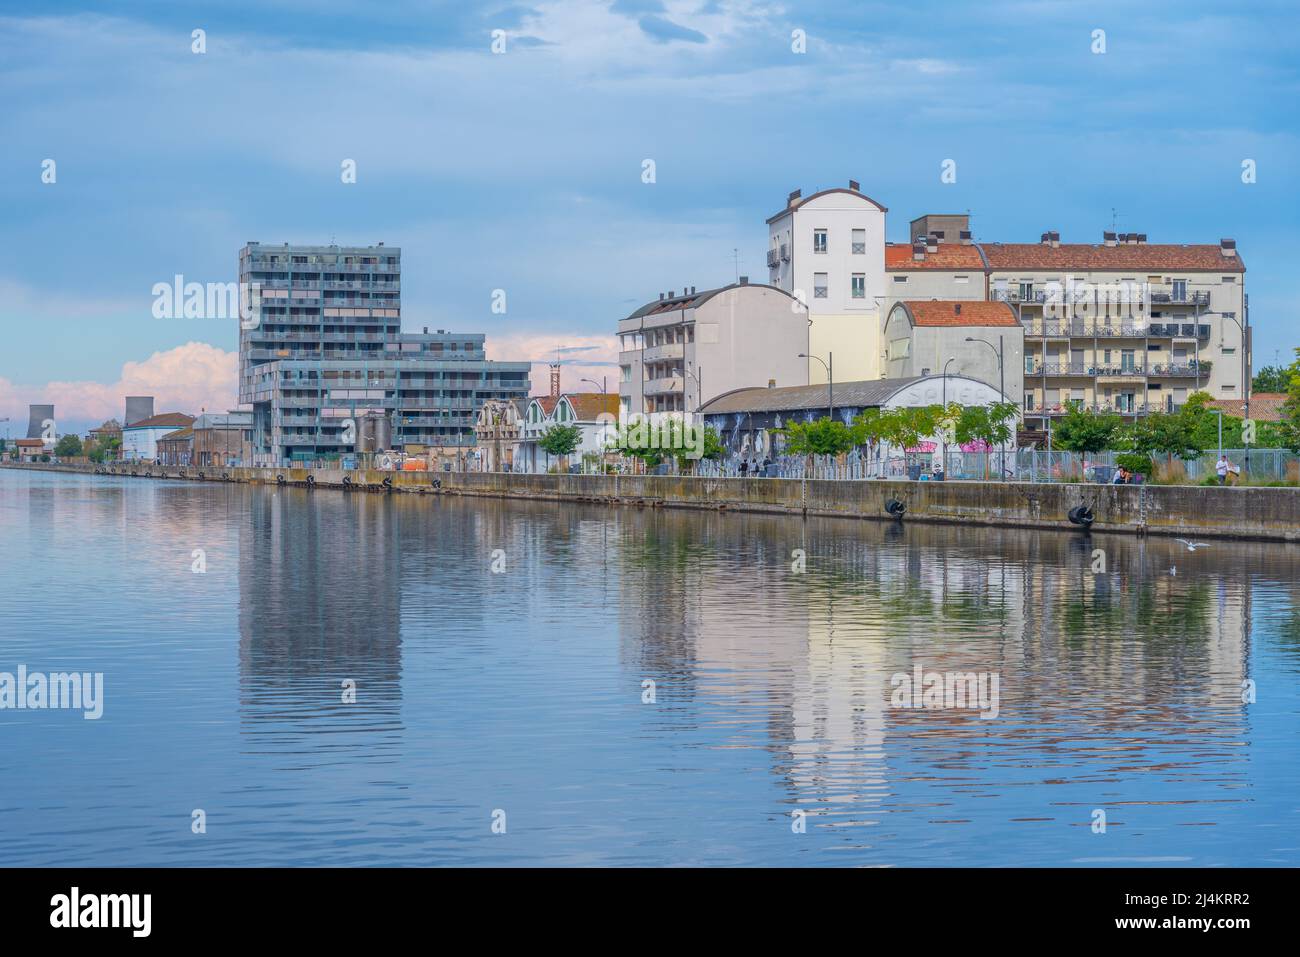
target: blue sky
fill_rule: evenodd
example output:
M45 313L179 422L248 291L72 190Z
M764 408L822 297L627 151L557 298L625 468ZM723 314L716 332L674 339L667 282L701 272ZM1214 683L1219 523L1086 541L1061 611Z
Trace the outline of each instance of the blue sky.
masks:
M738 248L743 272L761 278L767 217L792 189L844 184L851 176L889 209L889 238L906 240L908 219L926 212L970 211L977 240L1028 241L1053 228L1067 241L1097 241L1116 209L1118 229L1146 232L1152 242L1212 242L1234 236L1247 266L1258 367L1300 345L1292 287L1298 215L1296 7L1292 4L1046 2L789 4L652 0L547 3L135 2L18 4L0 4L0 415L26 419L26 402L54 397L64 429L117 408L123 388L151 388L165 405L233 403L233 323L153 319L151 286L180 272L191 281L232 281L243 242L383 242L403 247L405 325L486 332L495 357L545 359L562 347L584 361L565 376L591 375L612 353L615 320L662 290L730 282ZM494 288L507 290L507 314L490 312ZM342 160L357 161L357 184L340 182ZM1258 182L1241 183L1242 159L1257 161ZM206 30L207 53L191 53L191 30ZM507 31L507 53L491 54L492 30ZM957 161L957 183L940 183L943 160ZM57 161L57 183L41 183L41 162ZM641 162L655 160L657 183L641 183ZM790 51L794 29L807 32L807 53ZM1106 53L1091 53L1095 29L1106 31Z

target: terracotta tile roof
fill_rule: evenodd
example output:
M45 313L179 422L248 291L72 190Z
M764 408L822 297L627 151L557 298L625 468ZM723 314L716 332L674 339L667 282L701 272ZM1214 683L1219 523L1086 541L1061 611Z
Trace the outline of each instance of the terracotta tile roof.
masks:
M908 310L916 326L1002 326L1013 327L1019 326L1014 313L1007 303L994 301L908 300L901 303Z
M193 429L187 426L159 437L158 441L177 441L190 439L193 435Z
M1258 393L1250 395L1250 416L1253 421L1277 422L1282 420L1282 406L1287 398L1287 393ZM1220 399L1211 400L1205 403L1206 408L1222 410L1225 414L1241 418L1244 412L1244 400L1239 398L1235 399Z
M588 422L596 421L598 415L605 413L616 417L619 410L619 395L596 393L568 393L564 396L573 408L577 421Z
M41 439L34 439L20 438L15 440L17 446L24 448L31 448L44 446L45 442Z
M927 253L924 260L919 261L913 260L912 244L893 243L885 245L885 267L887 271L939 270L971 270L982 274L984 270L984 262L976 246L945 242L938 245L937 252Z
M1138 244L1119 244L1114 246L1083 244L1061 244L1056 247L1042 243L980 243L981 248L992 269L1020 269L1043 270L1057 269L1133 271L1149 269L1236 273L1244 272L1245 268L1240 256L1224 257L1218 245Z
M530 400L538 402L544 414L549 416L553 411L559 399L546 395L544 396L533 396Z
M173 429L188 427L194 422L194 417L186 414L173 412L160 414L132 423L126 430L145 428L156 428L169 427Z

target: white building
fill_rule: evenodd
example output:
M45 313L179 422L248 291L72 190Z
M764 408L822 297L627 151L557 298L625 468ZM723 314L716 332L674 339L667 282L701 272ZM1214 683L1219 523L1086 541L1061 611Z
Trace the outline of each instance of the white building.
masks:
M861 192L857 182L850 180L848 188L824 189L804 199L798 189L789 195L785 208L767 220L769 239L767 258L770 282L808 305L809 316L808 378L809 383L827 382L828 367L834 366L834 378L845 381L879 378L882 374L879 362L882 310L888 295L884 257L886 208Z
M157 440L168 434L190 426L195 421L194 417L181 413L164 413L141 420L123 428L122 433L122 460L152 462L158 459Z
M749 284L746 276L739 283L696 293L693 287L678 295L672 291L643 306L619 322L620 352L619 402L623 416L672 412L694 412L710 397L739 388L769 385L800 385L808 383L806 360L798 357L809 350L809 327L806 309L786 291L769 285Z
M545 472L560 464L558 458L550 455L539 446L539 439L551 428L557 426L574 426L579 429L580 441L574 452L568 456L568 465L586 468L598 462L605 453L607 442L618 422L619 396L602 393L565 393L558 396L535 396L529 400L523 419L519 450L514 461L514 471Z
M890 379L948 373L975 378L1003 390L1006 400L1021 405L1024 376L1024 330L1010 306L1002 302L976 301L913 300L896 302L889 311L884 330L886 372Z

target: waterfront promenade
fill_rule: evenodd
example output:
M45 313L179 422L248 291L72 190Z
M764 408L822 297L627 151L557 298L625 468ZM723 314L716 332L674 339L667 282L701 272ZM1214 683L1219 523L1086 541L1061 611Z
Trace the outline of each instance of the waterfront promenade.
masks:
M840 481L793 479L756 479L662 476L433 472L280 468L231 468L224 471L117 465L112 474L147 480L174 479L297 486L350 491L604 503L618 505L704 509L898 521L888 510L891 502L903 504L905 522L1075 530L1068 513L1082 505L1092 511L1092 531L1300 542L1300 489L1265 487L1228 488L1201 486L1057 484L1010 482L922 482L895 480ZM93 466L7 465L2 467L70 472L94 472Z

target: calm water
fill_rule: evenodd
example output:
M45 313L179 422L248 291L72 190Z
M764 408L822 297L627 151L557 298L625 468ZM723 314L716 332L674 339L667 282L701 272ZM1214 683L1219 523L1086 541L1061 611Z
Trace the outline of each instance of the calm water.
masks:
M1108 864L1293 865L1300 861L1300 583L1300 547L1220 543L1192 555L1161 539L888 526L875 523L268 489L0 471L0 670L104 672L104 717L88 722L76 711L0 711L0 864L468 864L1103 865ZM972 711L892 708L891 675L923 669L997 674L1001 711L990 721ZM1107 573L1092 574L1093 548L1106 550ZM192 810L206 812L207 833L191 833ZM1256 681L1256 703L1242 703L1242 680ZM342 681L356 681L356 703L343 703ZM194 549L205 550L207 573L193 573ZM491 832L496 809L505 811L506 834ZM794 549L806 552L806 572L792 571ZM1092 830L1094 810L1106 812L1106 833ZM795 810L805 811L806 833L794 833Z

